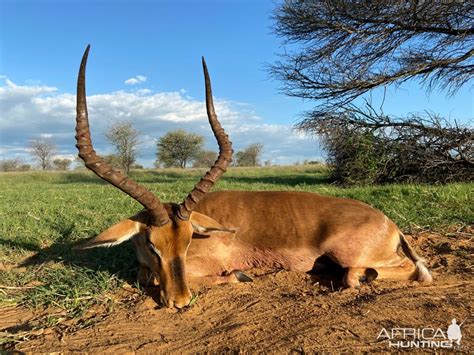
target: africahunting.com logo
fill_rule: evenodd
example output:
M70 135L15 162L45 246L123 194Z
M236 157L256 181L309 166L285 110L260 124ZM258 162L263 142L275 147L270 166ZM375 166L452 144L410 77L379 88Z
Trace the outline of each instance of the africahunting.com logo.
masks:
M464 322L457 324L457 319L452 319L451 323L445 331L440 328L392 328L390 329L382 328L377 337L377 340L382 341L387 341L389 347L396 348L439 348L452 349L450 348L460 347L462 338L461 327Z

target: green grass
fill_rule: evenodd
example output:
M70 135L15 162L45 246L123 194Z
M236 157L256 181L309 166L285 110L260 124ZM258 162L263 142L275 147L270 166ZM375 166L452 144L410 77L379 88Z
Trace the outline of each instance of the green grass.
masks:
M137 269L134 253L129 243L108 249L96 249L80 252L70 250L78 240L93 237L112 224L140 210L141 206L123 193L101 181L90 172L46 172L0 173L0 306L21 303L32 307L53 306L63 309L67 317L76 317L95 304L103 304L114 291L125 281L133 284ZM315 192L329 195L359 199L382 210L406 232L421 228L442 232L450 226L472 224L474 220L473 202L474 184L422 185L395 185L360 187L344 189L328 184L326 170L320 166L297 166L299 167L243 168L231 169L213 190L290 190ZM137 171L132 173L132 178L145 185L157 194L162 201L180 202L203 174L203 169L184 170Z

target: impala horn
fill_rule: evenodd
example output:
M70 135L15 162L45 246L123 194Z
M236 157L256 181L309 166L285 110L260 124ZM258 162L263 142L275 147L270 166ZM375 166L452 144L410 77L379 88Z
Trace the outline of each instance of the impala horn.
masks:
M217 118L214 107L212 94L211 83L205 60L203 56L202 60L205 82L206 108L210 125L219 145L219 154L217 159L214 164L201 180L197 183L193 189L179 206L178 217L183 220L187 220L195 207L204 196L213 186L225 172L231 160L233 152L232 148L232 144Z
M123 191L141 204L148 210L152 217L151 223L156 226L161 226L169 223L169 217L165 208L158 198L148 189L129 178L119 171L115 170L102 158L97 155L93 148L90 133L86 98L85 77L86 67L90 46L89 44L84 53L79 70L77 86L76 125L76 146L79 151L79 156L85 163L86 167L94 172L97 176Z

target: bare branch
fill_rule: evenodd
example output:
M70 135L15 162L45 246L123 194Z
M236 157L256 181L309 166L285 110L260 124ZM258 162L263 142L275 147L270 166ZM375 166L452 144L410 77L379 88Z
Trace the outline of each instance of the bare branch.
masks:
M270 73L282 82L282 91L287 95L322 101L326 103L318 109L323 113L336 110L375 88L392 84L398 84L411 79L418 79L429 91L437 87L447 90L451 94L470 81L474 73L474 29L473 25L474 3L470 1L423 2L415 1L394 2L366 1L336 1L286 0L274 12L275 25L273 30L290 45L297 44L296 49L285 53L279 61L270 66Z
M117 161L119 168L123 170L128 175L132 166L136 160L137 150L139 143L139 133L134 126L132 121L117 121L107 130L106 135L107 140L115 146Z
M42 170L46 170L51 168L51 161L56 151L56 146L51 139L47 138L36 138L30 142L31 155L37 160L39 165Z

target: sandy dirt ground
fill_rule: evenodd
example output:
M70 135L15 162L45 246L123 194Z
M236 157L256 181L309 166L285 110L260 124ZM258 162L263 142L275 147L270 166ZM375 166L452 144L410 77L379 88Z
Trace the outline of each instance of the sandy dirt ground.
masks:
M0 326L2 332L15 335L16 342L3 345L4 350L28 352L126 352L133 351L186 352L293 352L300 353L326 350L332 352L351 351L390 351L388 340L384 333L377 339L383 328L389 333L396 328L439 328L445 333L453 317L463 323L461 327L463 338L455 350L462 352L474 352L474 319L473 246L471 233L444 235L421 233L410 239L419 253L428 259L428 265L436 280L432 285L422 286L415 282L401 282L375 281L357 290L342 290L339 280L340 269L318 276L286 271L253 270L248 273L254 277L254 282L192 288L200 297L192 307L180 311L160 308L155 301L158 291L154 287L147 290L148 295L140 295L131 285L116 295L116 304L113 312L107 312L99 307L89 311L84 317L37 329L33 328L36 319L55 313L53 309L31 311L21 307L1 309Z

